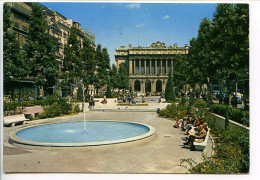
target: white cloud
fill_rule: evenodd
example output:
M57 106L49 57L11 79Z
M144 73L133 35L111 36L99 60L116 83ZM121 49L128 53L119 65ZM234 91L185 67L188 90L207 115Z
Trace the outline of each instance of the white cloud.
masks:
M163 18L163 19L167 19L171 17L169 15L165 15Z
M140 23L142 24L138 24L134 27L138 28L140 28L144 27L145 23Z
M130 9L132 9L136 8L137 9L141 7L141 4L137 3L132 3L134 4L127 4L126 7Z

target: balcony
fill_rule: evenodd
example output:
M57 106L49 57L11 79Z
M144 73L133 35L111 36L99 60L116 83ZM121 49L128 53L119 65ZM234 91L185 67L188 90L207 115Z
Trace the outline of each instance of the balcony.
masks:
M22 3L16 3L18 2L14 3L14 6L13 4L12 9L26 16L30 17L31 15L31 11L30 11L24 7L20 5Z

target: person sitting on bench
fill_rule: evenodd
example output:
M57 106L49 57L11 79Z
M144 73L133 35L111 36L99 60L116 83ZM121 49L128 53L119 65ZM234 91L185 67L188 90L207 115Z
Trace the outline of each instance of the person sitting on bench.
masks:
M195 135L190 135L187 142L183 144L185 145L189 145L190 147L192 146L194 141L199 142L203 142L207 134L206 130L205 130L203 125L199 125L199 132Z

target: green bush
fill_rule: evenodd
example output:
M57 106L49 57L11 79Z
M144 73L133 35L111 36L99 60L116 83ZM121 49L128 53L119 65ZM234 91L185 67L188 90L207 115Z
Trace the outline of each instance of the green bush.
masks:
M240 123L245 124L243 125L249 126L249 111L245 111L238 109L229 107L225 105L218 104L214 104L210 106L210 111L214 113L218 114L222 116L225 116L227 110L229 113L229 118L234 121Z
M206 101L198 99L198 100L195 101L193 105L194 107L201 108L207 108L209 105Z
M16 109L18 106L18 102L4 102L3 107L4 105L4 111L16 110Z
M21 106L27 107L32 106L33 106L35 105L34 101L22 101L18 104Z
M238 126L229 126L226 130L222 130L218 129L216 125L217 121L216 117L210 114L207 114L204 119L208 124L211 129L211 133L216 137L215 142L215 150L214 148L215 153L213 157L204 157L203 162L197 163L190 159L183 159L181 162L181 166L185 167L183 163L187 163L190 165L189 172L197 174L229 174L248 173L250 165L249 162L249 130L245 129Z
M44 108L44 112L40 114L39 113L39 118L42 119L47 118L51 118L56 116L60 116L62 113L61 107L56 103L53 104L49 106L47 106Z
M165 108L159 111L158 114L161 116L169 118L183 118L183 115L184 117L187 113L187 107L185 106L172 104L170 105L169 105Z
M79 105L78 104L74 106L73 112L75 113L79 113L81 111Z

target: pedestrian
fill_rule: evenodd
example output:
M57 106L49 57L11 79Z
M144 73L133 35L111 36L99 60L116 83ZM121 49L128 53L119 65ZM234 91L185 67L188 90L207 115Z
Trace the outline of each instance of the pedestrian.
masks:
M231 99L231 104L233 108L237 108L237 103L238 105L237 98L234 93Z
M229 103L229 99L227 95L225 95L224 100L224 105L227 105L228 107Z
M219 95L219 104L222 104L223 102L223 94L221 92Z

